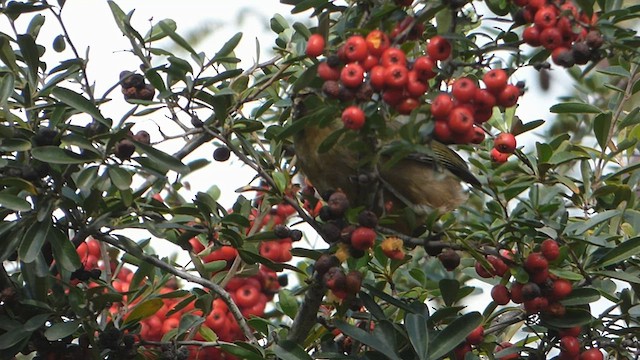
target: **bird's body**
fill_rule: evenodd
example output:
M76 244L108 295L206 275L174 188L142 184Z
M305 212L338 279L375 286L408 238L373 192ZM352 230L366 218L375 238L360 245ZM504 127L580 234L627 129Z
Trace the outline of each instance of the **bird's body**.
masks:
M353 205L358 206L381 208L380 204L393 204L393 209L411 208L415 214L421 217L433 211L448 212L460 206L467 198L460 183L461 179L479 187L479 182L469 171L465 161L457 154L441 143L433 142L428 145L431 151L423 153L409 153L395 160L392 146L387 150L382 147L377 161L367 164L376 176L370 183L364 184L360 181L363 169L356 153L344 144L339 142L326 152L321 153L317 150L329 135L341 128L342 124L338 119L323 128L310 123L294 136L294 146L298 161L303 173L320 193L339 189L345 192ZM362 198L374 199L373 203L363 203Z

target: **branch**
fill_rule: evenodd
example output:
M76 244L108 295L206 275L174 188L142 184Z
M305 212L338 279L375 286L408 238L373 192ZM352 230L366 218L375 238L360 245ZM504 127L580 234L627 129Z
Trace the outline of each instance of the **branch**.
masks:
M122 250L135 257L167 272L188 281L199 284L215 293L223 300L238 323L245 337L253 344L258 344L257 340L250 329L239 308L231 298L229 293L225 289L209 280L203 278L175 268L169 264L155 257L150 256L139 250L135 249L129 249L119 239L107 234L96 234L95 237L113 246Z
M317 323L317 315L324 296L326 292L326 289L321 281L313 280L306 291L304 300L294 320L286 339L297 344L302 344L308 335L313 326Z

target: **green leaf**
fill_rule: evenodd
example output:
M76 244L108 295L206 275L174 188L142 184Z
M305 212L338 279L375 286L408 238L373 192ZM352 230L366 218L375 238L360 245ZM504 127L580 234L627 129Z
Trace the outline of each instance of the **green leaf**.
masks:
M27 211L31 210L31 204L27 201L22 198L15 195L4 192L0 192L0 206L11 210L18 211Z
M38 70L40 62L40 57L38 49L34 39L31 35L26 34L22 34L17 36L17 42L20 48L21 53L24 60L29 70L30 81L35 82L38 78Z
M231 37L220 49L214 56L208 64L212 64L215 62L228 56L232 53L239 43L243 35L240 31Z
M350 336L355 340L360 342L380 352L392 360L401 360L396 354L392 344L388 344L388 339L382 339L369 333L342 320L336 320L334 323L336 327L342 331L346 336Z
M640 285L640 277L629 274L623 271L595 271L597 272L592 272L593 275L608 277L628 282L629 283L636 284Z
M571 294L561 301L562 304L566 306L584 305L592 303L598 301L600 298L600 292L593 288L576 288L572 290Z
M171 155L165 153L152 147L152 146L136 142L136 146L140 151L144 153L148 156L150 160L163 169L172 170L179 173L184 174L189 173L189 167L184 164L179 160Z
M142 302L136 306L126 319L123 324L126 325L149 317L155 314L164 304L163 300L159 298L154 298Z
M91 115L94 119L107 126L110 127L111 125L102 115L97 107L90 101L84 97L80 94L68 89L60 87L56 87L51 92L53 96L57 98L62 102L83 113Z
M67 236L59 229L53 228L49 242L50 242L54 256L57 265L70 272L72 272L79 268L82 264L74 246Z
M171 19L163 19L158 22L158 24L153 25L149 31L144 37L146 42L151 42L159 40L168 36L164 31L159 25L160 22L166 27L168 27L174 31L178 28L175 21Z
M631 75L628 70L620 66L616 65L617 66L612 66L602 69L598 69L597 72L609 75L622 77L626 78L630 78L632 76Z
M71 151L54 146L42 146L31 149L32 156L36 159L47 163L56 164L79 164L101 160L95 153L89 152L85 152L82 154L78 154Z
M22 261L26 263L33 263L39 255L52 227L51 221L45 222L37 222L31 225L23 237L18 253Z
M621 210L606 210L606 211L599 213L596 215L583 222L570 225L564 231L569 234L580 235L589 230L595 228L599 224L604 222L616 216L622 215Z
M460 288L460 284L457 280L453 279L443 279L439 281L439 286L445 305L450 306L455 302L458 296L458 291Z
M280 359L285 360L312 360L312 357L299 345L291 341L283 340L276 344L273 350L274 354Z
M559 114L568 113L599 113L602 111L597 107L589 104L583 103L571 102L566 103L562 103L554 105L550 108L550 112Z
M599 144L600 148L604 150L607 146L607 142L611 125L612 115L609 111L605 113L601 113L596 116L594 120L594 133Z
M300 1L297 1L295 6L294 7L291 11L292 14L300 13L312 8L319 8L324 5L328 3L328 0L304 0Z
M429 359L434 360L439 359L451 351L456 347L476 328L482 323L483 319L482 315L478 312L471 312L457 318L443 330L437 334L430 343L429 348Z
M191 53L192 55L197 56L197 53L186 40L176 33L174 29L167 23L161 21L157 24L164 33L168 36L176 43L183 48Z
M15 54L7 37L3 36L0 36L0 59L5 65L9 67L14 75L20 72L19 66L18 68L16 61L17 61Z
M419 360L427 360L429 349L427 345L429 341L428 337L429 333L427 325L427 318L421 314L407 313L405 316L404 323L409 339L417 355Z
M278 304L282 310L284 314L291 318L295 318L299 308L298 302L289 289L283 289L279 291L278 296L279 301Z
M625 241L615 247L605 254L597 263L600 267L606 267L620 262L640 253L640 237L636 237Z
M79 327L81 323L79 320L71 320L73 321L62 322L54 324L50 327L44 332L45 337L50 341L55 341L63 338L73 334Z
M582 309L568 308L564 316L563 317L549 316L542 314L541 317L543 324L558 328L567 328L577 326L582 326L590 324L593 320L592 315L587 311Z
M126 170L116 165L110 166L108 170L109 176L113 184L120 190L126 190L130 188L132 180L132 175Z

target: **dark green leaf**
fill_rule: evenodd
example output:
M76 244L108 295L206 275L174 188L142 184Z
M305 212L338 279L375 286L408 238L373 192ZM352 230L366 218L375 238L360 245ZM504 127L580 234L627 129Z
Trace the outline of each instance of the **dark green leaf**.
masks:
M176 33L174 29L170 25L172 24L166 23L161 21L157 24L159 28L177 44L183 48L188 51L193 55L197 56L197 53L186 40Z
M295 318L299 307L295 297L290 290L286 289L281 289L278 294L278 300L279 298L278 304L282 310L284 314L291 318Z
M84 97L80 94L68 89L60 87L56 87L51 92L53 96L57 98L62 102L83 113L89 114L96 120L109 127L112 126L102 115L97 107L90 101Z
M609 111L605 113L601 113L596 116L594 120L594 133L599 144L600 148L604 150L607 146L607 143L611 126L612 115Z
M82 154L78 154L71 151L54 146L42 146L31 149L32 156L36 159L47 163L58 164L79 164L101 160L95 153L89 152L85 152Z
M0 192L0 206L9 209L16 211L27 211L31 210L31 204L27 201L22 198L12 194L4 192Z
M242 33L240 32L232 36L220 49L214 56L209 63L210 64L220 60L225 57L226 57L232 53L239 43L242 37Z
M594 302L598 301L600 298L600 292L595 289L582 287L584 288L574 288L570 295L561 301L562 304L566 306L585 305Z
M50 239L49 241L52 246L52 249L57 265L70 272L72 272L77 269L82 265L75 247L66 235L60 229L52 228Z
M40 253L45 242L52 227L50 221L40 223L40 222L33 223L25 234L20 247L18 253L22 261L26 263L34 262Z
M443 330L436 335L430 343L429 350L429 359L434 360L439 359L451 351L456 347L477 327L482 323L483 319L482 315L477 312L471 312L458 317Z
M20 48L21 53L24 60L29 70L30 80L34 82L38 79L38 70L40 62L39 57L40 57L39 52L34 39L31 35L24 34L17 36L17 42Z
M79 327L81 322L78 320L71 320L73 321L62 322L54 324L50 327L44 332L45 337L50 341L56 341L63 338L73 334Z
M405 316L405 327L410 341L417 355L419 360L427 360L429 349L427 345L430 342L428 337L429 333L427 325L427 318L421 314L407 313Z
M567 328L577 326L582 326L590 324L592 322L593 318L591 314L588 311L580 309L568 308L564 316L563 317L549 316L542 315L541 318L544 324L549 325L553 327L560 328Z
M611 265L616 264L629 258L640 253L640 237L636 237L625 241L618 245L603 256L597 263L600 267L606 267Z
M439 286L443 300L447 306L451 306L456 300L458 296L458 291L460 287L460 283L454 279L443 279L439 281Z
M336 320L334 323L338 329L339 329L347 336L351 337L355 340L360 342L380 352L392 360L402 360L397 355L394 348L387 343L386 339L382 339L367 332L342 320Z
M157 24L154 24L150 30L144 37L146 42L153 42L161 39L167 36L163 29ZM163 23L165 27L168 27L174 31L178 28L174 20L170 19L164 19L159 21L159 23Z
M144 153L155 163L162 166L162 168L168 169L183 174L189 173L189 168L179 160L171 155L165 153L161 151L156 149L152 146L136 142L136 146L140 151Z
M550 108L550 112L559 114L568 113L572 114L577 113L599 113L602 111L597 107L591 104L572 102L567 103L562 103L554 105Z
M132 180L132 175L126 170L115 165L114 166L110 166L108 170L109 176L113 184L120 190L126 190L130 188Z
M159 298L154 298L142 302L137 305L124 321L124 325L138 321L149 317L157 312L164 304L163 300Z
M285 360L312 360L312 357L299 345L293 342L285 340L281 340L273 349L275 355L280 359Z

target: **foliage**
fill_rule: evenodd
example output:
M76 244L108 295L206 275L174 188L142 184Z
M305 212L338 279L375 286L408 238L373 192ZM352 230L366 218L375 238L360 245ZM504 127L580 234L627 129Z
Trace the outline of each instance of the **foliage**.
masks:
M563 69L548 62L551 51L523 44L523 1L485 1L488 10L481 10L481 2L451 1L378 1L282 0L292 6L292 13L309 13L318 26L311 28L275 14L270 23L276 38L273 58L242 70L234 51L244 36L238 33L213 52L201 52L179 35L175 21L159 20L144 34L130 24L134 13L108 1L115 23L130 42L130 54L139 60L142 73L124 71L105 94L96 94L87 71L87 60L78 52L64 26L64 1L2 1L0 11L14 32L0 35L0 260L0 359L36 352L44 358L127 358L438 359L465 356L461 349L468 345L466 358L495 357L495 345L511 340L516 344L497 356L519 353L530 358L548 358L558 354L560 334L577 325L582 348L598 348L617 358L638 357L640 218L638 148L640 112L634 101L640 83L638 37L628 24L635 24L640 8L612 0L579 0L574 3L585 17L573 17L574 25L602 33L603 45L592 48L587 64ZM420 216L409 211L381 213L375 202L351 201L342 224L352 231L363 208L381 215L373 249L358 252L332 240L320 207L326 203L303 180L293 139L317 124L333 131L319 147L328 154L342 147L360 156L362 170L375 169L380 158L390 153L389 167L411 152L437 158L431 104L438 93L450 91L454 80L466 76L477 82L490 68L507 68L509 75L529 66L544 73L549 67L570 73L577 89L550 108L557 118L522 123L516 106L494 106L489 121L479 124L490 138L477 145L448 145L464 155L481 186L470 188L468 202L454 211ZM327 42L324 53L329 58L354 34L366 35L376 28L391 34L399 25L394 42L411 60L425 54L425 45L438 33L453 45L453 56L440 61L429 91L403 116L378 95L359 101L325 96L317 70L326 59L304 55L310 34L321 34ZM486 309L481 313L466 310L465 303L480 288L476 280L513 287L536 282L528 260L548 237L557 241L561 248L541 286L544 293L557 278L571 281L571 294L558 301L562 314L512 303L501 307L485 295ZM177 195L187 175L207 172L208 158L185 163L186 156L213 140L219 147L215 160L224 161L232 154L255 172L255 181L245 185L231 210L219 205L215 191L201 191L191 200ZM329 293L316 267L324 254L336 254L345 273L360 271L363 286L352 294ZM547 121L554 122L526 153L522 146L503 164L491 160L494 137L500 133L525 134ZM167 116L183 133L151 142L146 133L130 131L137 121L153 114ZM331 129L346 104L359 104L368 117L362 130ZM189 264L177 264L154 253L165 241L179 245L192 258ZM61 33L50 47L38 42L44 19L59 21ZM409 223L422 223L421 231L407 235L391 230L398 217ZM328 245L312 250L296 244L302 228L306 239L322 236ZM123 96L129 104L126 113L105 113L104 103ZM443 248L462 256L461 265L448 272L443 265ZM394 247L390 237L401 238L406 255L390 259L381 245ZM473 267L496 273L495 258L508 266L499 276L480 277ZM52 50L69 57L57 64L43 63L43 54ZM471 345L467 336L481 325L485 336ZM298 280L287 286L276 277L285 270ZM170 155L161 145L179 140L181 149ZM216 329L214 314L224 307L225 325ZM493 17L506 24L502 29L489 29L485 24ZM157 46L159 39L171 40L175 53ZM609 308L597 313L591 305L603 299ZM337 164L322 170L348 177ZM160 311L173 322L154 325ZM23 31L15 26L16 19L31 19ZM176 279L198 285L191 289L180 289ZM148 335L152 326L160 326L164 332Z

